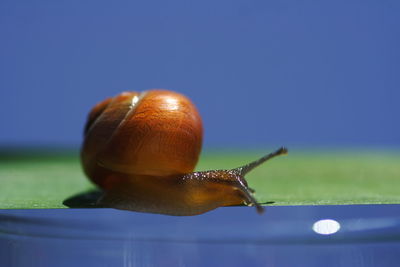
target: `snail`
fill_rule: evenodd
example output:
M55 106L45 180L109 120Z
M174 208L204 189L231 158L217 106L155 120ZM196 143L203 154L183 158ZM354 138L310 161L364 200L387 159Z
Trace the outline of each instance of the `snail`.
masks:
M204 213L221 206L242 205L255 206L259 213L263 213L263 208L253 197L254 190L248 187L244 175L270 158L287 153L287 149L283 147L246 165L231 170L216 170L193 172L201 151L203 130L201 117L195 106L187 97L175 92L157 89L140 92L124 92L112 98L108 98L97 104L90 112L84 130L84 139L81 151L81 160L84 172L91 181L102 189L104 193L97 202L101 206L135 211L175 215L194 215Z

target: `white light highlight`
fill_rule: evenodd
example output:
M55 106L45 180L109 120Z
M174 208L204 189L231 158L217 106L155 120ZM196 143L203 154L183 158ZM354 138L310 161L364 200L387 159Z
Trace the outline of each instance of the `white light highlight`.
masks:
M331 219L323 219L325 220L320 220L314 223L312 228L317 234L326 235L330 235L335 233L339 231L341 226L340 226L339 222L336 221Z
M131 107L134 107L139 100L139 97L137 96L133 96L132 100L131 101Z
M171 110L178 110L179 108L179 102L175 99L171 97L169 97L165 99L165 101L170 111Z

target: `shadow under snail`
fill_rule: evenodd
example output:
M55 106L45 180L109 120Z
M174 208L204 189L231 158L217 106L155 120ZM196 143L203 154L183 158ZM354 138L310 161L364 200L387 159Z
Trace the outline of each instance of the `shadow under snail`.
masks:
M201 118L196 108L189 99L178 93L165 90L150 90L143 92L124 92L112 98L107 99L97 104L89 114L84 133L84 140L81 151L81 160L84 171L91 181L100 187L104 193L97 202L101 206L137 211L173 215L194 215L203 213L222 206L241 205L255 206L259 213L263 213L263 208L253 197L254 190L248 187L244 175L270 158L287 153L287 149L283 147L246 165L231 170L216 170L193 172L201 151L203 130Z

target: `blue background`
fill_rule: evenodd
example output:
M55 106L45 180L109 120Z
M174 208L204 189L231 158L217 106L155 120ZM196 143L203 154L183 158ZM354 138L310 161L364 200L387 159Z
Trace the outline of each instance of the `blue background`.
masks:
M67 146L78 147L82 137L82 130L86 115L93 104L123 90L143 90L151 88L167 88L187 94L197 105L204 119L206 147L253 147L261 145L279 145L360 147L400 147L400 141L400 15L400 1L393 1L205 1L2 1L0 6L0 145Z

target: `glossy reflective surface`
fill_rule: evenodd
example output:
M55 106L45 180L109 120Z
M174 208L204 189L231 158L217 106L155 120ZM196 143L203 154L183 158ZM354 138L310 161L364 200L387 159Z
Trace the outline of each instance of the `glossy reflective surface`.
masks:
M265 215L258 215L253 208L242 207L221 208L203 215L188 217L179 217L129 212L107 209L31 210L1 210L0 215L0 259L8 266L184 266L315 266L396 266L400 258L397 253L400 249L400 205L362 205L360 206L334 206L268 207Z

